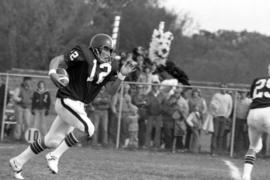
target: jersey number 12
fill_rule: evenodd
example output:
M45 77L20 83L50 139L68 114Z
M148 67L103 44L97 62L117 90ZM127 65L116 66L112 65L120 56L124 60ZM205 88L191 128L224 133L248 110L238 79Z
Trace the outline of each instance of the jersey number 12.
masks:
M97 76L98 78L96 83L98 84L102 83L106 76L111 72L112 68L112 66L108 63L103 63L99 65L100 70L101 69L106 71L101 71ZM89 77L88 76L87 81L93 81L94 78L96 73L97 66L97 62L96 58L93 62L93 65L92 70Z

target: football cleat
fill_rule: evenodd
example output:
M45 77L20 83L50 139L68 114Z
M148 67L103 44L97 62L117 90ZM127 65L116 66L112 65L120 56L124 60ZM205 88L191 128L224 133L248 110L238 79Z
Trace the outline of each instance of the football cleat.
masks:
M9 160L9 164L12 169L14 173L14 178L17 179L24 179L24 177L22 175L22 165L14 158L13 158Z
M58 172L58 166L59 158L55 156L54 156L50 153L49 153L45 156L46 158L48 167L53 174L57 174Z

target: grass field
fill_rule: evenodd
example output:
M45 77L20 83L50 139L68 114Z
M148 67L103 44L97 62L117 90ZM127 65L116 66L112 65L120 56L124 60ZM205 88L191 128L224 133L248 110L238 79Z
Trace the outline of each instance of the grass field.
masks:
M88 147L84 147L80 148L76 147L69 150L62 158L60 162L59 171L60 171L58 175L54 175L50 173L46 166L46 162L44 158L45 153L35 158L25 165L24 170L25 179L34 180L111 180L166 180L170 179L185 180L223 180L231 179L229 171L222 160L225 159L229 160L241 168L243 160L241 159L232 159L220 156L212 157L207 154L200 154L196 155L188 153L178 153L174 154L167 152L154 152L137 150L137 151L120 150L112 149L99 149ZM0 144L0 180L6 180L13 179L11 171L8 165L8 159L22 151L27 146L19 144L14 145L6 144ZM259 158L256 163L255 170L253 174L253 180L266 180L270 179L270 168L268 160Z

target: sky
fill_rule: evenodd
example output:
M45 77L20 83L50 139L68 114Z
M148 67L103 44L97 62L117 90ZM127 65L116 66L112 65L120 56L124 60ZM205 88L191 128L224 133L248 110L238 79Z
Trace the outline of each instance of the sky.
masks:
M208 30L212 32L220 29L229 30L239 31L246 30L252 32L256 31L257 32L270 36L270 0L161 0L165 7L169 9L174 9L174 11L184 13L188 13L193 19L196 25L196 29L203 29Z

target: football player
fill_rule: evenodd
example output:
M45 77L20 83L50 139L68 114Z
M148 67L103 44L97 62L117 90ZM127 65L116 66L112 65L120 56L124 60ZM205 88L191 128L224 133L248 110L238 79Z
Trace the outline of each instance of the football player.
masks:
M56 97L55 108L57 115L45 137L29 145L22 153L15 157L11 158L9 162L11 167L14 172L14 177L18 179L23 179L22 172L23 165L29 160L48 148L54 148L46 156L45 155L49 169L54 173L58 173L58 163L61 156L64 152L77 143L83 140L88 139L94 134L94 127L91 121L88 117L84 109L84 105L89 103L94 99L104 85L110 94L115 94L121 83L127 75L135 70L136 62L126 62L121 68L119 72L114 68L112 60L113 46L111 36L104 34L97 34L91 38L89 47L82 45L78 45L65 53L52 59L49 66L49 75L54 84L59 88ZM66 86L59 78L60 77L56 70L62 64L66 65L66 70L69 78L69 82Z
M245 161L242 176L243 180L250 180L253 167L254 163L256 159L256 154L259 153L262 148L262 134L265 132L270 134L270 70L268 77L256 78L253 82L250 89L250 95L252 99L252 103L251 103L249 112L247 120L248 124L248 129L249 139L250 143L249 148L245 156Z

